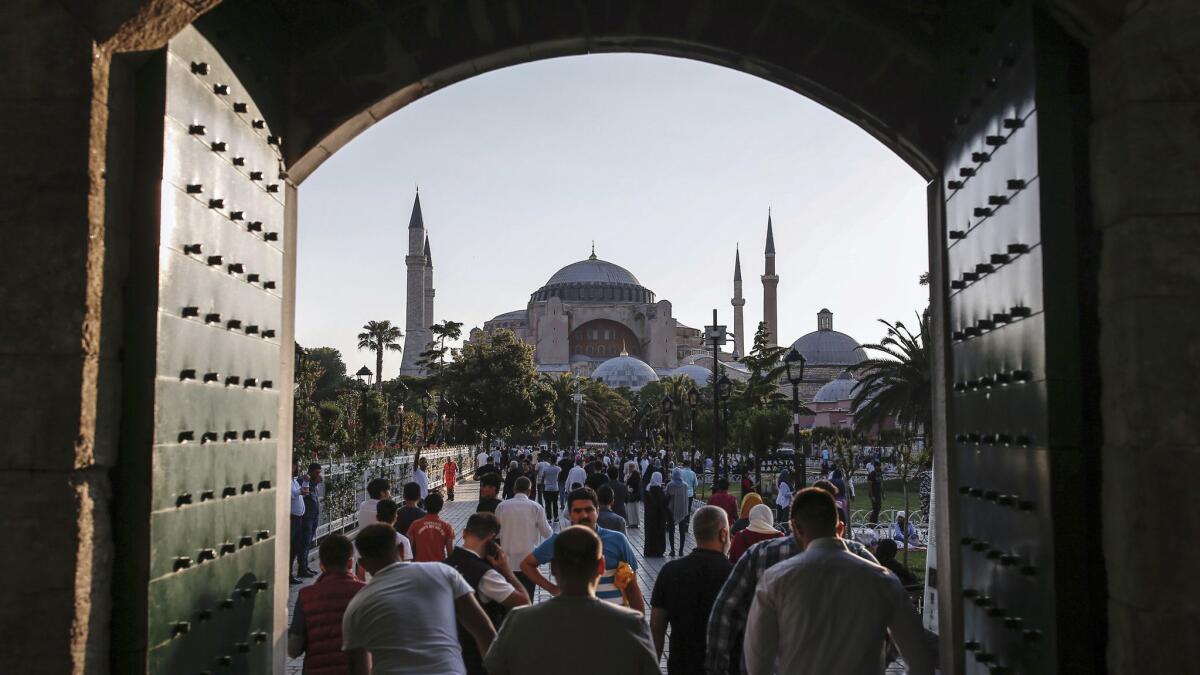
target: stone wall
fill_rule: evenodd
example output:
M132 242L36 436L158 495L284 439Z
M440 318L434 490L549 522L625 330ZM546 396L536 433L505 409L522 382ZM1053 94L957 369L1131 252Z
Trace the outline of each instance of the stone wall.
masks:
M1090 47L1093 121L1091 133L1094 220L1103 240L1099 281L1100 349L1104 445L1102 454L1103 492L1103 549L1108 574L1109 672L1182 672L1195 668L1195 637L1200 634L1200 580L1194 572L1200 519L1200 492L1194 485L1200 470L1200 446L1195 431L1200 415L1200 401L1193 392L1200 367L1200 118L1200 4L1190 0L1163 0L1130 3L1121 27Z

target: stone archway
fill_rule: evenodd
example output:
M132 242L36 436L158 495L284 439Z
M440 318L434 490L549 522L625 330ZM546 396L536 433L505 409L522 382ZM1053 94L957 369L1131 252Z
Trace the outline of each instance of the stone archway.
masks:
M5 128L15 131L11 189L1 196L8 244L17 252L5 272L4 392L13 412L10 458L2 470L8 496L28 512L29 555L41 562L41 575L23 588L49 606L34 635L18 601L0 615L0 626L26 648L11 661L16 668L103 672L115 652L138 646L110 643L112 585L144 584L147 541L128 540L115 550L109 511L115 477L118 502L150 497L131 488L153 477L120 472L122 428L153 422L146 399L128 394L130 382L153 374L130 368L123 355L157 343L140 342L146 288L126 281L152 253L139 247L127 216L145 206L138 161L137 111L156 97L131 77L132 69L192 21L235 67L270 127L283 134L282 153L290 173L285 221L294 226L295 183L355 134L410 100L478 72L547 56L602 51L645 51L680 55L739 68L804 92L864 127L932 180L945 168L963 168L946 138L961 102L954 97L991 34L1006 27L993 18L1024 2L951 10L935 2L910 2L901 9L806 3L563 3L550 12L537 3L409 3L391 13L363 4L312 2L302 15L289 12L290 3L153 1L87 5L62 1L0 9L10 55L3 64L10 87L0 111ZM1079 378L1115 404L1103 416L1090 404L1055 411L1105 433L1063 440L1064 452L1080 455L1082 473L1063 475L1050 499L1077 496L1078 515L1091 525L1062 540L1065 547L1095 546L1103 516L1107 573L1093 563L1076 583L1098 612L1082 656L1107 650L1110 669L1175 670L1183 654L1155 647L1194 628L1197 610L1175 606L1174 598L1192 595L1197 583L1169 563L1144 559L1165 536L1140 494L1165 494L1159 509L1187 506L1186 470L1164 478L1144 468L1187 456L1195 441L1175 421L1194 412L1176 394L1190 387L1187 369L1164 367L1167 355L1187 354L1197 283L1165 271L1193 266L1200 257L1200 232L1189 222L1199 149L1185 130L1196 103L1190 64L1200 19L1185 0L1149 7L1113 1L1086 10L1081 2L1040 2L1058 24L1037 31L1065 29L1088 48L1093 115L1061 142L1065 156L1093 150L1069 194L1042 194L1070 214L1087 213L1105 240L1081 256L1078 241L1050 241L1047 260L1066 275L1100 281L1089 297L1096 311L1076 328L1078 368L1061 379ZM949 308L950 276L970 272L943 260L943 239L932 238L936 304ZM943 338L959 331L995 320L964 308L937 328ZM961 625L946 626L951 664L963 664ZM118 608L117 620L140 630L147 618L135 608ZM931 188L931 220L941 229L943 184ZM1143 320L1151 313L1176 317L1172 328ZM279 385L289 380L290 359L280 359ZM939 580L960 590L954 565ZM934 403L943 411L952 407L945 389ZM287 408L281 404L280 433L288 429ZM290 342L285 311L279 342ZM986 372L959 383L980 387ZM276 463L276 485L286 479L286 468Z

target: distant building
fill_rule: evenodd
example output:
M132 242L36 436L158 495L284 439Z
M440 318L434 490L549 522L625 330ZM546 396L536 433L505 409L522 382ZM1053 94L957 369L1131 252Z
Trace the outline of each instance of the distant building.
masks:
M833 329L833 313L826 308L817 313L817 330L806 334L794 341L791 346L805 358L805 372L799 390L801 400L814 401L821 387L837 378L848 369L852 369L868 357L858 342L850 336Z
M597 258L594 248L589 258L568 265L555 272L544 285L532 293L525 308L498 315L470 333L469 340L475 342L485 340L497 330L508 329L535 348L535 364L541 372L570 372L589 377L600 364L620 356L637 360L648 366L651 372L675 369L679 364L680 356L698 350L702 345L699 331L678 323L672 316L670 301L656 299L655 293L642 285L635 275L619 265Z

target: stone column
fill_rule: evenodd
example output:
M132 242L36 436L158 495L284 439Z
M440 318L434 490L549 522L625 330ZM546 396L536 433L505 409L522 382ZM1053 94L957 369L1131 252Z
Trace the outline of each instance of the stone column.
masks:
M1200 498L1194 479L1200 472L1200 445L1196 432L1200 401L1195 392L1200 363L1200 181L1200 5L1192 0L1166 0L1134 4L1117 30L1090 48L1094 124L1091 129L1094 220L1103 238L1099 279L1100 363L1103 402L1102 503L1095 517L1103 519L1103 551L1108 583L1108 667L1110 672L1184 672L1194 667L1194 649L1165 647L1192 644L1200 631L1200 583L1193 565Z
M6 159L0 167L0 221L6 255L0 279L0 407L4 412L0 433L0 490L8 507L8 535L22 550L0 557L0 575L15 581L0 613L0 634L12 648L5 650L4 669L11 672L108 672L112 556L110 470L115 466L120 407L122 277L129 223L105 212L128 205L107 203L112 189L130 178L109 164L110 153L128 158L133 149L119 145L131 114L128 98L110 100L110 67L117 51L155 49L212 3L164 0L151 12L139 2L77 4L18 0L0 4L0 132Z

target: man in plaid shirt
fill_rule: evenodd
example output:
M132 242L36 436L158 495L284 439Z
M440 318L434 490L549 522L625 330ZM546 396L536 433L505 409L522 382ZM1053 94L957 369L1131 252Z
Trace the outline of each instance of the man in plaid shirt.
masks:
M803 548L793 535L761 542L753 546L740 558L715 600L708 623L705 665L707 675L739 675L743 672L742 655L744 633L749 612L757 585L766 570L778 563L802 552ZM877 560L865 546L855 540L844 540L849 551L868 561L878 564ZM827 481L818 481L813 485L831 492L837 490L831 485L826 489Z

